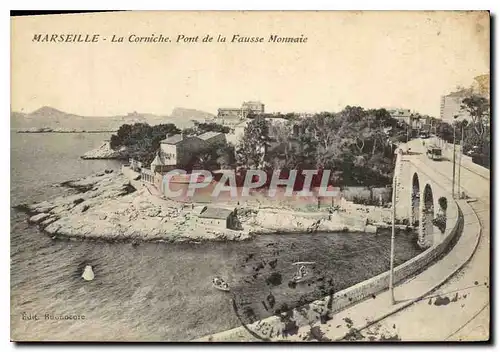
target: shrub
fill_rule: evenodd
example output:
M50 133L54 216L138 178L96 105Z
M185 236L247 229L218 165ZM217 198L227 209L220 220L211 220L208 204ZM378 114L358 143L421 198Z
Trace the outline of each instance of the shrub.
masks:
M437 227L442 232L440 233L444 233L446 228L446 217L443 215L441 215L432 220L433 225Z
M447 209L447 198L445 197L440 197L438 200L438 202L441 208L445 213Z
M378 206L379 204L378 200L373 199L369 199L357 196L353 196L353 203L355 204L371 206L372 205L374 206Z

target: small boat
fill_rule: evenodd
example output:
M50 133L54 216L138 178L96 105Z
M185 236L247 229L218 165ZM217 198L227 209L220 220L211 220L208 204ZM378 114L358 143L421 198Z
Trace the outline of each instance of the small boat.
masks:
M214 288L227 292L230 291L229 285L223 279L219 277L214 277L212 280L212 284Z
M307 272L302 273L304 274L299 274L295 275L292 279L293 282L298 283L306 281L308 279L307 274Z
M306 269L304 265L301 265L298 270L297 272L292 279L293 282L298 283L303 282L309 279L308 273L309 274L308 270Z
M296 263L292 263L292 265L312 265L317 263L315 262L294 262Z
M295 283L300 283L304 282L309 279L309 278L305 276L303 277L293 276L295 277L291 280Z
M86 266L82 275L82 278L87 281L91 281L93 280L95 276L91 265L86 265Z

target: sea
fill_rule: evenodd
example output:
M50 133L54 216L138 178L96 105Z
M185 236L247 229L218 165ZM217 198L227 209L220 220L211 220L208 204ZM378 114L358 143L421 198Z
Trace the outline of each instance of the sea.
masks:
M328 295L367 279L389 269L390 236L388 231L376 234L354 233L334 233L261 235L245 242L219 242L192 244L142 243L111 243L87 240L81 241L54 239L27 223L28 216L17 205L38 202L71 192L60 183L110 169L119 172L121 162L113 160L84 160L79 157L111 137L109 133L11 133L11 338L15 340L44 341L186 341L228 329L263 318ZM415 233L399 232L396 237L396 266L420 253ZM305 266L310 279L295 285L291 282L300 261L313 263ZM216 290L210 280L218 275L228 282L231 292ZM93 267L95 279L86 282L81 276L86 264Z

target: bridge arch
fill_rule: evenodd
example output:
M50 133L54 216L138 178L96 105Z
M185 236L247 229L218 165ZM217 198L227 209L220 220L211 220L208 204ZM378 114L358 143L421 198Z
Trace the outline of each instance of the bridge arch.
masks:
M421 195L420 212L419 231L418 242L419 246L423 247L427 247L431 246L433 242L434 232L434 227L433 222L435 215L435 207L434 205L435 201L433 192L432 187L429 183L426 183L422 191Z
M420 181L417 172L414 172L412 178L411 184L410 207L410 225L414 226L418 226L420 218Z
M437 172L433 171L434 165L424 162L417 157L404 156L396 165L397 176L396 181L396 204L395 215L398 220L406 223L413 227L418 233L418 245L422 248L426 248L440 243L446 230L449 225L447 221L455 216L456 206L451 195L451 188L446 177L442 177L442 172ZM449 209L452 209L450 214Z

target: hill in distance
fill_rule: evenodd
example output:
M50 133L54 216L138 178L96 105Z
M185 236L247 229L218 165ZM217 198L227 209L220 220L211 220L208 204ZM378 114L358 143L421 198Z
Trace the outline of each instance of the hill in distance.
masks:
M146 123L153 125L165 123L173 123L180 128L185 128L193 125L193 120L200 120L213 117L214 115L201 111L193 109L179 108L175 108L170 116L166 115L158 115L147 113L132 112L125 115L109 116L83 116L65 112L49 106L44 106L30 113L19 112L11 111L11 129L18 130L37 128L57 128L81 130L105 131L116 130L123 124Z
M31 118L54 118L54 119L67 117L76 116L76 115L66 113L55 108L53 108L48 106L44 106L34 111L27 115Z
M184 120L188 119L200 121L200 120L211 119L215 118L215 115L212 114L207 112L194 109L190 109L186 108L185 108L178 107L174 108L171 114L171 117L178 119L182 119Z

